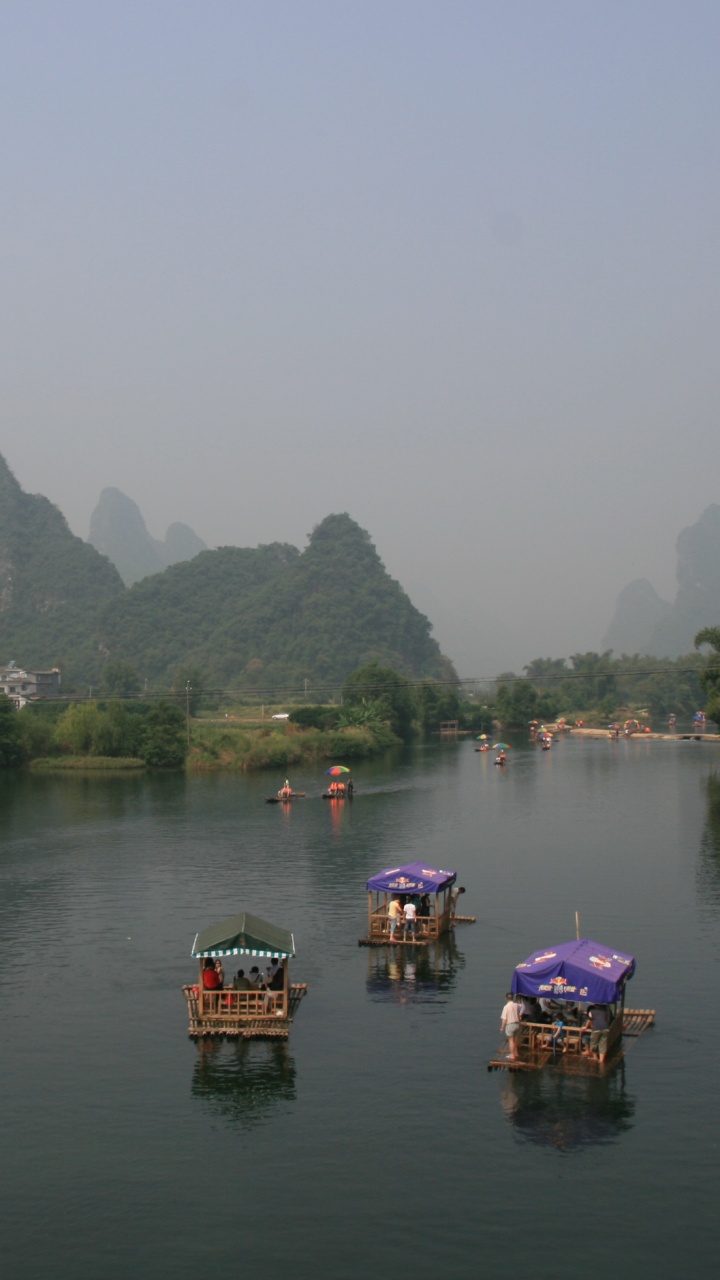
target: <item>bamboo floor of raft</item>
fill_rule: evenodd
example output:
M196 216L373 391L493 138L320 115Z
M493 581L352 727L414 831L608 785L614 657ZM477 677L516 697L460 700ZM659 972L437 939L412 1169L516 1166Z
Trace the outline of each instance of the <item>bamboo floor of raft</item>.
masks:
M406 939L397 936L392 939L388 936L366 936L357 940L359 946L376 948L394 946L407 946L411 947L426 946L441 940L447 934L443 933L437 936ZM456 916L450 921L450 925L476 923L476 917L466 916Z
M290 1024L286 1023L282 1025L258 1025L248 1024L242 1027L235 1026L231 1027L205 1027L189 1030L188 1034L191 1039L219 1038L248 1039L253 1038L288 1039L290 1031Z
M647 1009L626 1009L624 1013L622 1037L608 1059L603 1064L596 1059L587 1057L583 1054L554 1052L550 1049L544 1049L531 1054L520 1049L521 1057L514 1061L503 1054L488 1061L487 1068L489 1072L500 1070L515 1072L539 1071L548 1066L567 1075L579 1077L602 1077L613 1071L624 1058L632 1044L645 1030L654 1025L655 1011ZM622 1045L626 1036L631 1043Z

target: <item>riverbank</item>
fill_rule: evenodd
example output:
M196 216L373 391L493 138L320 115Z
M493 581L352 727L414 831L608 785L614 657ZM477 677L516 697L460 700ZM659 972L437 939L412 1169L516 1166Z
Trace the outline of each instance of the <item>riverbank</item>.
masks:
M687 741L706 742L715 744L720 743L720 734L706 733L699 734L687 733L636 732L628 736L635 741L644 740L667 741ZM592 728L584 727L578 728L574 727L567 731L574 737L596 738L606 738L610 736L607 728ZM621 729L619 737L624 739L625 735ZM555 731L555 726L548 727Z
M387 728L352 727L328 731L302 729L292 725L250 728L226 722L217 723L196 721L191 723L190 744L184 766L189 772L228 771L246 772L265 769L287 769L293 766L329 761L346 763L376 756L389 748L401 745L399 739ZM27 767L34 771L93 771L97 772L143 770L150 767L138 757L129 757L56 755L29 760Z
M345 763L353 760L368 759L394 746L400 745L400 741L388 728L351 727L326 731L314 729L303 729L287 723L276 727L247 728L229 723L194 722L192 727L190 748L185 767L192 771L232 770L247 771L269 768L286 769L296 765L332 760Z

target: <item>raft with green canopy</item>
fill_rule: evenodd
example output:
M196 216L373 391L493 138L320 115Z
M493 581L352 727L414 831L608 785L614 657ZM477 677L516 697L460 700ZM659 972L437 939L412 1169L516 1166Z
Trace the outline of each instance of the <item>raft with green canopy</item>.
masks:
M200 963L197 984L183 986L189 1012L189 1035L194 1039L216 1035L247 1038L267 1037L287 1038L296 1008L308 990L305 984L290 984L288 962L296 955L293 933L247 912L242 912L220 923L206 927L195 935L190 955ZM250 974L239 968L236 975L219 974L223 958L245 956L273 961L264 971L253 965Z

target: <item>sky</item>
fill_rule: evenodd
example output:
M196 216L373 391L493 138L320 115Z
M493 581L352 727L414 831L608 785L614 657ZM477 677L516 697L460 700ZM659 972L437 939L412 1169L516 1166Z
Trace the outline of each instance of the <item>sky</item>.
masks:
M435 636L466 678L519 669L533 658L599 649L622 587L645 576L665 598L674 599L676 535L720 497L719 397L720 7L714 0L294 0L122 0L5 0L0 12L2 310L0 352L4 407L0 449L24 490L47 495L84 539L102 488L114 485L137 502L154 537L181 520L212 546L288 541L300 547L327 513L346 511L369 532L386 567L433 622Z

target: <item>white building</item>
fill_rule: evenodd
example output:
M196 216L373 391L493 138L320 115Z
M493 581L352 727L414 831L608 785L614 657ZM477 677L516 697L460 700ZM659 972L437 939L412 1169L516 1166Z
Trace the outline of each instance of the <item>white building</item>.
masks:
M29 701L36 701L40 699L58 697L60 693L60 671L56 667L49 671L31 671L19 668L11 661L7 666L0 666L0 692L7 694L19 709Z

